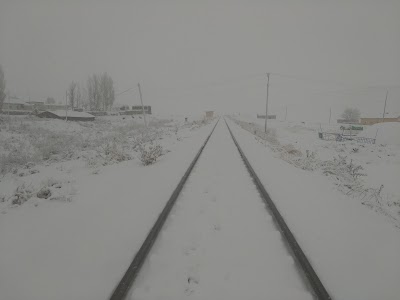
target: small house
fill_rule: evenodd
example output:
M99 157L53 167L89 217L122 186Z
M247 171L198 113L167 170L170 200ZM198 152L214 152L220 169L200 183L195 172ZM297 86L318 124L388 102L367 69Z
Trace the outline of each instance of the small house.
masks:
M265 119L265 115L259 114L257 114L257 118L264 119ZM274 119L275 120L276 119L276 115L268 115L268 119Z
M206 111L206 118L208 119L212 119L214 116L214 111Z
M387 115L389 116L385 116L385 118L379 117L363 117L360 119L360 123L363 125L371 125L379 123L394 122L400 122L400 116L395 116Z
M31 105L24 101L19 99L14 99L10 100L6 100L3 104L3 110L7 111L24 110L32 110Z

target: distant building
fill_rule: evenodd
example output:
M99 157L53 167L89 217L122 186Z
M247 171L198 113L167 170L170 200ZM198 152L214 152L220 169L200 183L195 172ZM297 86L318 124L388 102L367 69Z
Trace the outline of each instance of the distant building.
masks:
M276 115L268 115L268 119L276 119ZM257 118L264 119L265 119L265 115L261 115L257 114Z
M67 106L68 105L58 104L44 104L44 105L40 107L44 109L45 110L49 110L53 111L58 110L65 110Z
M30 105L24 101L19 99L13 99L11 100L6 100L3 104L3 111L12 110L32 110L32 109L31 105Z
M337 123L344 124L360 124L359 120L351 120L339 119L338 118Z
M132 113L129 114L140 114L144 113L142 111L142 106L140 105L136 105L138 106L132 106ZM143 106L143 107L145 114L152 114L151 106Z
M360 123L363 125L371 125L384 122L400 122L400 116L393 116L387 115L389 116L385 116L385 118L379 117L363 117L360 119Z
M108 112L104 111L87 111L87 113L92 115L95 116L107 116L108 114Z
M44 102L40 101L26 101L19 99L15 98L11 98L3 103L3 113L6 113L11 112L11 114L15 114L28 113L35 111L56 110L65 110L66 106L67 105L53 104L45 104Z
M92 121L96 118L92 115L85 112L69 111L62 110L58 110L56 111L45 111L38 114L38 117L43 118L47 118L60 119L64 120L66 119L72 121Z
M214 116L214 111L206 111L206 118L209 119L213 118Z

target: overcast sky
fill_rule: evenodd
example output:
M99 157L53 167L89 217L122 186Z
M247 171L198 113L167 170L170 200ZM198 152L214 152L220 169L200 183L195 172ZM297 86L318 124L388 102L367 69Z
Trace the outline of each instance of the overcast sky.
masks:
M263 113L265 109L266 73L271 71L270 98L270 111L283 118L286 106L290 120L328 120L330 107L333 117L337 117L345 107L358 107L364 115L381 115L387 87L389 91L388 112L400 114L400 0L338 0L334 1L312 0L220 0L167 0L97 1L71 0L66 1L46 0L0 0L0 64L4 67L8 90L20 97L40 101L52 96L58 101L64 100L66 88L72 80L85 83L88 75L107 71L114 80L117 93L142 83L145 104L152 105L154 112L198 113L204 111ZM116 98L117 102L132 105L140 103L136 88Z

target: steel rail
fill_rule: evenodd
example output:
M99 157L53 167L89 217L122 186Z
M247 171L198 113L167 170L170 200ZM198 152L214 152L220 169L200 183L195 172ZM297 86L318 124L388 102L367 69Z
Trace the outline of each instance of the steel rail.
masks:
M246 166L246 167L267 207L273 216L281 232L284 236L299 265L300 265L316 297L321 300L330 300L332 299L325 288L312 266L308 259L295 238L276 206L267 192L251 165L237 141L230 128L225 118L224 119L225 123L236 146Z
M125 299L129 292L142 266L166 220L180 193L189 176L200 156L207 143L214 131L219 121L219 118L195 157L188 168L170 197L161 213L160 214L157 219L139 250L134 257L133 260L120 281L114 290L109 300L121 300Z

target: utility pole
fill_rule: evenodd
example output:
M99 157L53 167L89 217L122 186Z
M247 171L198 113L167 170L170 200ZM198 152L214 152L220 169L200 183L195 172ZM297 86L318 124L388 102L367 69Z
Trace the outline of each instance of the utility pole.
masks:
M68 90L66 90L66 106L65 104L66 116L65 121L67 121L68 113L67 115L68 107Z
M386 105L388 96L388 92L387 90L386 95L385 101L383 114L382 119L382 123L384 123L384 121L386 110Z
M286 105L285 114L285 122L287 119L287 107Z
M265 123L265 134L267 130L267 126L268 112L268 101L269 87L269 83L270 73L267 73L267 79L268 77L267 85L267 89L266 104L266 108Z
M330 107L329 114L329 125L331 122L331 109Z
M142 96L140 84L139 82L138 85L140 97L142 107L142 111L144 120L145 128L147 128L147 123L144 109Z

